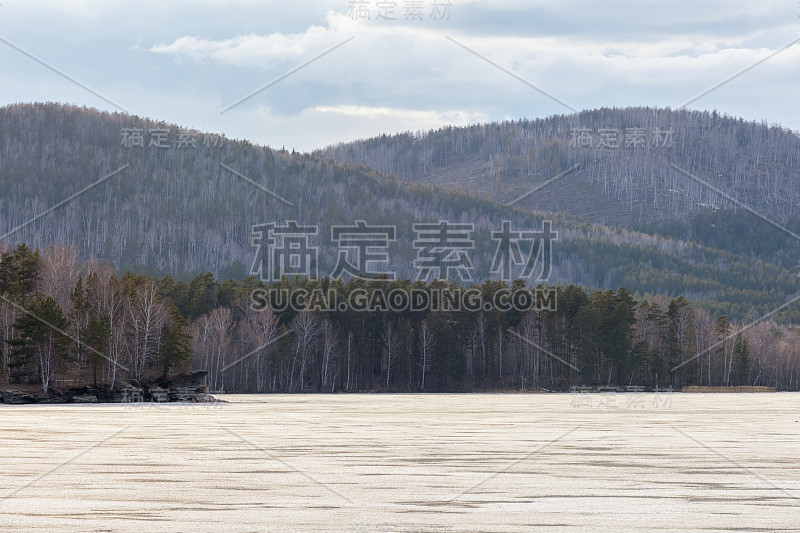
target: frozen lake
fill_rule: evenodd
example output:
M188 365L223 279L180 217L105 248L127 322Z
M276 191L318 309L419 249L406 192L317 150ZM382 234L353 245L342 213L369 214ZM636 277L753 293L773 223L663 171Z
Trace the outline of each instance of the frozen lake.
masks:
M0 406L0 531L19 531L529 531L534 528L551 531L799 530L800 516L800 394L675 394L350 395L227 396L225 405L64 405Z

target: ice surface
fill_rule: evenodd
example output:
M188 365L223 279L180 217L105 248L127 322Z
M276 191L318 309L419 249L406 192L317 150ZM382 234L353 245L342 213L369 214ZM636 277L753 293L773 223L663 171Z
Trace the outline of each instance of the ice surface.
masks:
M800 530L800 394L673 394L668 398L643 394L375 395L228 396L224 405L58 405L0 406L0 531L525 531L587 531Z

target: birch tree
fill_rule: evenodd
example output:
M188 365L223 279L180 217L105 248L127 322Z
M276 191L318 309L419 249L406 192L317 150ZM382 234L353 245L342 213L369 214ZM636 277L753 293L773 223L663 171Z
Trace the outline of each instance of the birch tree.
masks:
M130 371L133 378L141 381L149 363L157 360L160 332L166 318L166 309L157 297L155 285L151 280L142 286L136 289L134 294L126 303L126 320L125 324L128 336L126 347Z

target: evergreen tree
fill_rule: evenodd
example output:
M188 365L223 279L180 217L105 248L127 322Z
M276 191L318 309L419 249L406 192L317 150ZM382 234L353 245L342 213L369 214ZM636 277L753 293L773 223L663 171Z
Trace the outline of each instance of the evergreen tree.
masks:
M67 330L69 323L61 308L53 298L39 295L29 305L26 312L20 315L13 325L18 336L7 341L11 346L13 362L10 366L14 369L13 377L18 380L25 378L41 383L45 394L49 390L52 380L62 364L69 359Z
M681 350L676 328L673 323L669 323L666 329L666 335L664 341L664 348L666 368L664 370L666 379L667 375L666 372L669 371L669 378L672 380L671 385L679 385L676 381L677 375L670 370L680 364Z
M79 276L76 286L73 290L70 295L72 306L70 317L72 319L73 331L78 368L82 368L84 364L86 356L86 351L84 343L83 334L87 327L90 317L90 308L86 290L83 284L83 279Z
M107 348L111 332L110 320L107 314L104 314L100 317L91 316L86 327L83 331L83 339L85 344L89 362L92 368L93 384L97 387L98 366L102 364L105 359L104 355Z
M750 365L749 358L749 353L750 351L747 339L740 333L738 333L735 338L734 342L733 355L732 355L735 368L735 375L736 385L747 385L748 381Z
M718 349L719 357L722 361L722 385L727 386L729 383L732 366L730 334L732 329L732 325L727 315L722 315L717 318L715 326L715 333L717 337Z
M193 355L193 351L191 345L191 336L188 332L189 325L187 320L181 315L177 307L173 305L168 310L168 318L161 332L160 361L161 371L165 378L169 373L183 369L190 363Z
M0 262L0 292L18 302L23 303L34 294L41 274L42 263L39 250L32 250L24 243L20 243L12 253L3 253Z

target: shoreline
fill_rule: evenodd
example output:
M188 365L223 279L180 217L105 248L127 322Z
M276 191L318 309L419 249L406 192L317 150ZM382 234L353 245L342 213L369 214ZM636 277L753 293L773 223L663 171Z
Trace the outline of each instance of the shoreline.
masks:
M88 387L80 387L62 392L54 392L45 396L43 392L29 392L17 389L0 389L0 405L114 404L120 405L179 404L194 404L225 403L227 402L209 393L205 384L192 387L164 388L156 386L134 387L127 386L115 391L105 391ZM323 392L299 392L293 393L279 392L257 393L214 393L225 396L278 396L289 395L306 396L319 395L323 396L340 395L449 395L453 394L466 395L516 395L527 394L546 395L569 394L576 395L589 394L593 395L616 394L632 395L639 394L670 394L674 393L693 394L747 394L787 392L764 386L688 386L678 389L659 389L603 387L574 387L570 390L558 391L547 391L541 390L531 391L509 390L486 391L410 392L386 391L360 391L327 393Z

